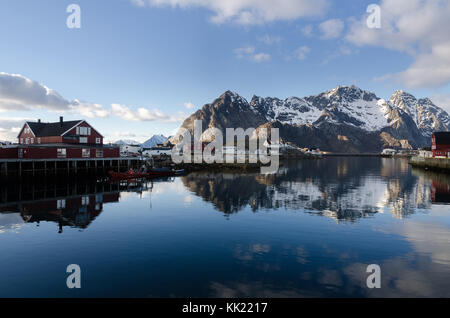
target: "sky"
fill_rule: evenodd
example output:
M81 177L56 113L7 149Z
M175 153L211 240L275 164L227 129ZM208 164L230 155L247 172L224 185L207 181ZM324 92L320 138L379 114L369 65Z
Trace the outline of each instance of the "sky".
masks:
M388 99L395 90L402 89L418 97L430 97L439 106L450 112L450 0L390 0L374 1L352 0L171 0L0 0L0 140L15 140L25 120L57 121L61 115L68 120L85 119L105 136L107 142L122 139L144 141L154 134L173 135L185 118L229 89L248 99L254 95L279 98L310 96L329 90L339 85L354 85ZM73 17L76 11L66 11L73 3L80 8L79 19ZM378 5L379 11L366 12L370 5ZM80 21L79 28L68 28L72 26Z

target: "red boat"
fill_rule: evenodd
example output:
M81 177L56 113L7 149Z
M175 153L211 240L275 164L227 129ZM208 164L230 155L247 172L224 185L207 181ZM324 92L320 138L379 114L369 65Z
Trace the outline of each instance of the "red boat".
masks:
M127 179L144 178L148 176L148 175L149 174L145 173L136 172L130 169L130 170L124 173L109 171L108 173L112 179Z
M184 174L184 170L173 170L166 168L154 168L147 172L135 172L135 171L131 169L128 171L124 173L117 172L111 171L108 172L111 178L114 179L119 180L130 179L145 178L156 177L171 176L180 175Z

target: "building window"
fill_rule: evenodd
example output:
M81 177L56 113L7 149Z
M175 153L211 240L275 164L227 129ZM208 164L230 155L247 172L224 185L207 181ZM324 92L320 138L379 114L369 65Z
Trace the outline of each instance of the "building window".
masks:
M40 144L41 142L41 138L37 138L37 143Z
M90 149L82 149L82 157L85 158L89 158L90 156Z
M103 149L97 149L96 152L96 157L99 158L103 158Z
M101 138L96 138L96 144L100 144L101 142Z
M30 143L30 139L28 138L27 137L25 141L27 145L28 144Z
M23 144L23 138L20 138L20 144Z
M82 199L82 205L84 206L89 205L89 196L83 196Z
M87 143L88 141L87 137L80 137L79 140L80 143Z
M57 158L66 158L67 154L66 153L66 149L64 148L58 148L57 151Z
M76 129L76 133L77 135L90 136L91 134L91 128L89 127L77 127Z
M31 144L34 144L34 138L29 139L31 140Z
M64 199L60 200L57 200L57 209L65 209L66 207L66 200Z

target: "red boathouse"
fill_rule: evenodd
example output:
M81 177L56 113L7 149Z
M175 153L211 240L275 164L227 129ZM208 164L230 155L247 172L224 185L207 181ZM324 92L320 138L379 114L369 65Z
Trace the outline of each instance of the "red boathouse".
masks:
M450 158L450 132L435 132L432 136L432 147L431 147L434 159L435 158Z
M65 159L116 158L120 158L120 148L116 146L107 146L103 145L103 136L84 120L70 121L65 121L60 116L60 121L52 123L44 123L39 120L36 122L26 122L18 135L18 144L5 147L0 150L0 159Z

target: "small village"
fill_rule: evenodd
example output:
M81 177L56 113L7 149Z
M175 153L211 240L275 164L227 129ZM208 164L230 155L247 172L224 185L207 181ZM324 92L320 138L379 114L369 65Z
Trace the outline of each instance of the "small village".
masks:
M145 148L138 144L104 144L104 136L85 120L66 121L60 116L60 122L44 123L40 119L35 122L25 122L18 136L18 143L2 144L0 150L1 176L32 176L85 174L108 175L116 178L125 177L139 177L183 174L185 171L207 169L205 164L182 165L177 167L171 160L172 149L174 145L168 140L149 148ZM405 150L385 149L379 154L365 154L368 155L386 157L403 157L410 158L411 165L431 169L440 169L450 171L450 132L437 132L432 135L430 148L415 150ZM318 149L301 149L290 144L281 143L276 149L282 159L295 158L319 159L327 156L344 155L323 152ZM227 165L209 165L210 170L230 169L245 170L260 167L259 165L244 164ZM244 153L239 153L236 146L224 146L222 150L223 155L248 156L248 150ZM208 143L201 143L202 151ZM195 151L194 144L190 150ZM355 156L359 154L346 154Z

